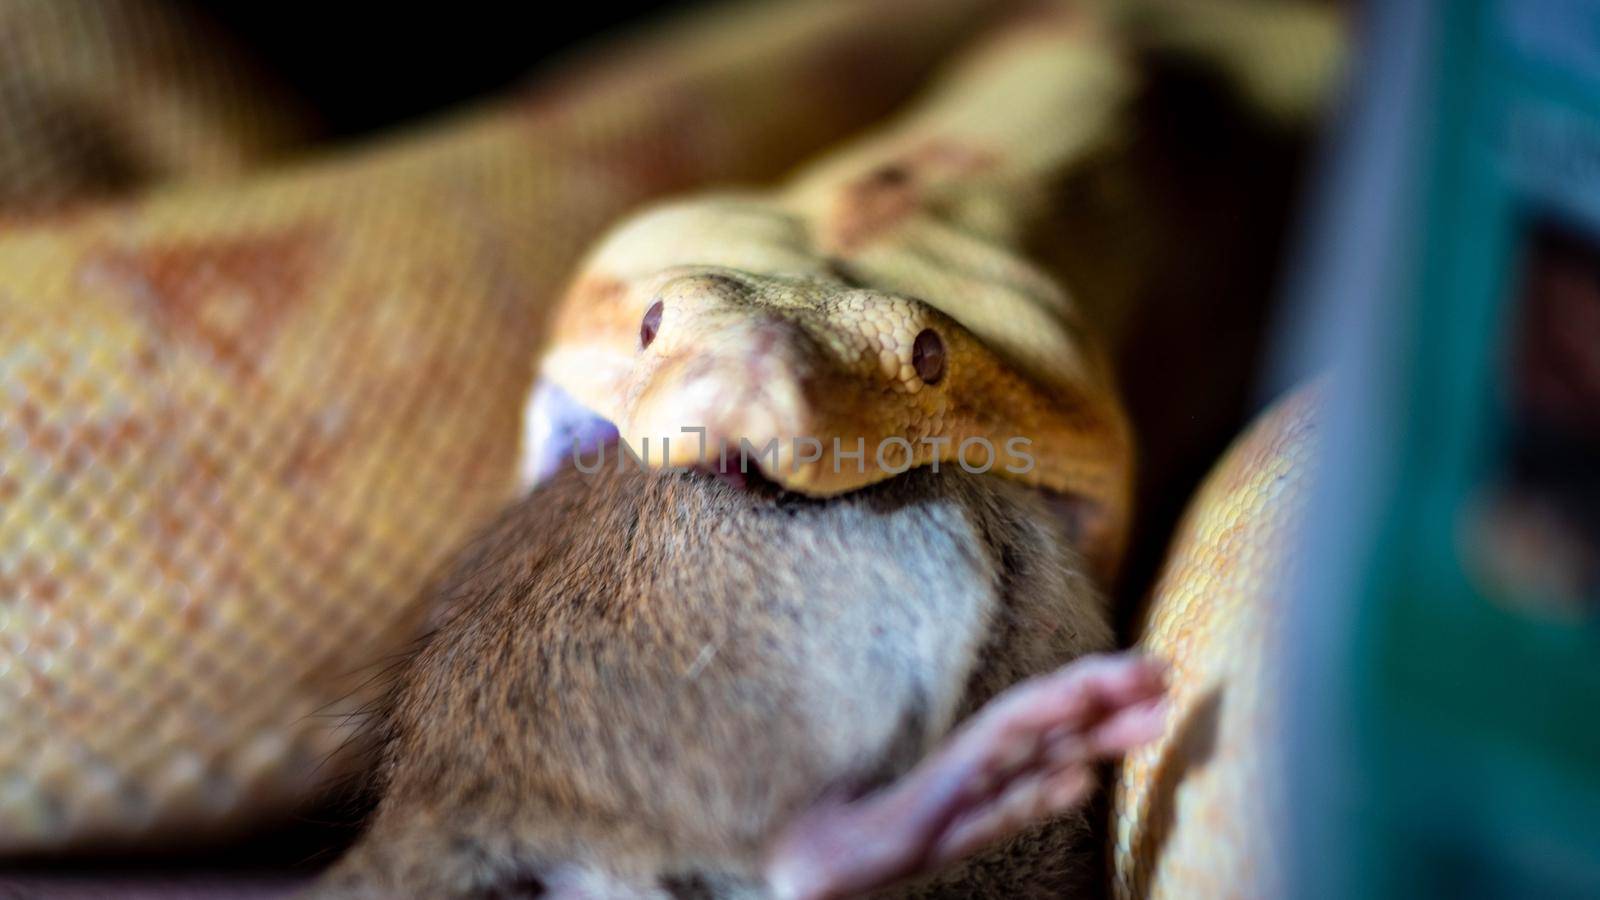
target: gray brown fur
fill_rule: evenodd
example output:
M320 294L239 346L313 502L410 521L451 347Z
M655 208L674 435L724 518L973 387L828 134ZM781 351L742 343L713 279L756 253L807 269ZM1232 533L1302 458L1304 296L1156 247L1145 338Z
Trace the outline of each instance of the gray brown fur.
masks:
M366 835L320 886L329 896L535 896L537 883L560 877L598 896L761 896L759 873L765 845L790 817L829 791L864 791L905 771L965 716L1010 684L1112 644L1107 612L1038 493L1000 479L921 469L849 496L819 502L760 488L738 490L708 475L610 471L599 475L563 472L501 518L460 559L440 591L441 625L402 673L385 718L381 797ZM1038 829L910 891L961 896L1059 896L1100 876L1080 812Z

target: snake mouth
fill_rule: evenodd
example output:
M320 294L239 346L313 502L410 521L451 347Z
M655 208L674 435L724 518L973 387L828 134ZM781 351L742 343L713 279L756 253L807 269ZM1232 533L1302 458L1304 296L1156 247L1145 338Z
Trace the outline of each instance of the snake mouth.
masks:
M786 490L783 485L766 476L760 467L741 466L732 462L725 463L720 460L713 460L695 467L695 471L708 475L740 492L763 495L776 495Z
M673 417L665 420L652 416L650 421L664 424L635 426L625 430L621 438L628 452L653 467L700 470L715 475L730 483L743 484L768 481L788 488L804 483L812 457L796 454L813 443L801 433L766 427L743 427L739 424Z

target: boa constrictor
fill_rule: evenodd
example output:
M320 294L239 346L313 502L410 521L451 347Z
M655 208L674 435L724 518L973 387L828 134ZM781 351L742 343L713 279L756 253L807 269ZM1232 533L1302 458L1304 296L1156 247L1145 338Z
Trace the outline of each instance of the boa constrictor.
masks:
M237 71L216 40L150 3L14 2L0 10L0 44L17 63L0 84L7 119L36 124L0 146L0 815L0 854L154 842L267 822L321 794L341 768L364 669L403 646L420 618L414 599L438 559L514 491L520 408L535 372L529 348L546 344L541 379L639 439L692 418L728 437L902 438L908 457L867 458L862 470L781 456L766 476L817 495L847 490L907 465L949 461L967 437L1035 436L1033 483L1085 499L1084 545L1113 569L1130 519L1131 436L1108 370L1118 297L1075 297L1016 251L1053 184L1089 157L1115 152L1118 123L1138 78L1127 41L1199 51L1263 110L1292 117L1321 92L1338 37L1323 11L1291 6L1267 15L1191 0L1149 5L1208 14L1163 16L1087 2L1065 15L1035 8L952 75L940 101L806 170L775 192L728 194L650 212L617 231L583 264L551 326L543 309L599 228L640 202L702 183L765 180L888 110L964 35L1018 6L969 0L792 3L718 13L549 80L542 89L439 127L280 165L297 132L285 115L238 115L238 109L282 108ZM1170 571L1154 603L1226 581L1232 561L1213 557ZM1242 508L1208 488L1184 527L1193 530ZM637 365L646 312L663 302L648 366ZM751 378L755 347L804 348ZM736 401L686 407L699 376ZM1246 470L1298 459L1299 449L1247 455ZM1299 434L1307 405L1265 426ZM667 351L688 345L707 363L674 367ZM1266 553L1242 563L1257 578L1272 568ZM1241 638L1223 633L1207 646L1220 655Z

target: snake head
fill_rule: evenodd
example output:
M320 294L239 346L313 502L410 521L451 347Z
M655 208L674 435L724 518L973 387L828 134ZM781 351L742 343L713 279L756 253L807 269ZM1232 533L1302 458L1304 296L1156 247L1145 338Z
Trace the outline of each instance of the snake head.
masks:
M615 389L617 405L610 408L623 439L637 455L655 464L754 471L790 490L816 495L839 493L918 465L938 463L946 416L961 397L940 387L975 370L986 353L973 337L947 316L914 298L850 286L832 278L755 275L721 268L665 271L647 290L635 356Z
M1114 558L1126 499L1129 446L1119 404L1071 329L1043 303L1019 297L985 265L982 278L953 271L929 284L951 286L948 295L914 293L894 278L895 260L862 263L864 276L816 252L800 222L761 203L720 200L692 203L644 214L604 242L569 290L542 361L541 382L527 421L550 421L550 384L570 407L593 419L584 429L547 427L529 437L533 455L548 462L569 448L573 435L615 432L622 446L643 464L757 474L783 488L816 497L841 494L920 466L956 466L1016 479L1085 501L1086 543L1103 543ZM562 446L550 453L551 434Z

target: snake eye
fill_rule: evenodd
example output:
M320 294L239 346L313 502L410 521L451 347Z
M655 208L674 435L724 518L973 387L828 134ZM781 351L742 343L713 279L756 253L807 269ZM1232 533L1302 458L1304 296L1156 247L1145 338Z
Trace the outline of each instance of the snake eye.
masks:
M646 311L642 320L640 328L640 343L641 349L648 348L658 333L663 312L663 304L661 300L656 300Z
M935 384L941 379L945 369L945 349L943 341L937 332L931 328L922 330L915 338L912 350L912 363L920 379L926 384Z

